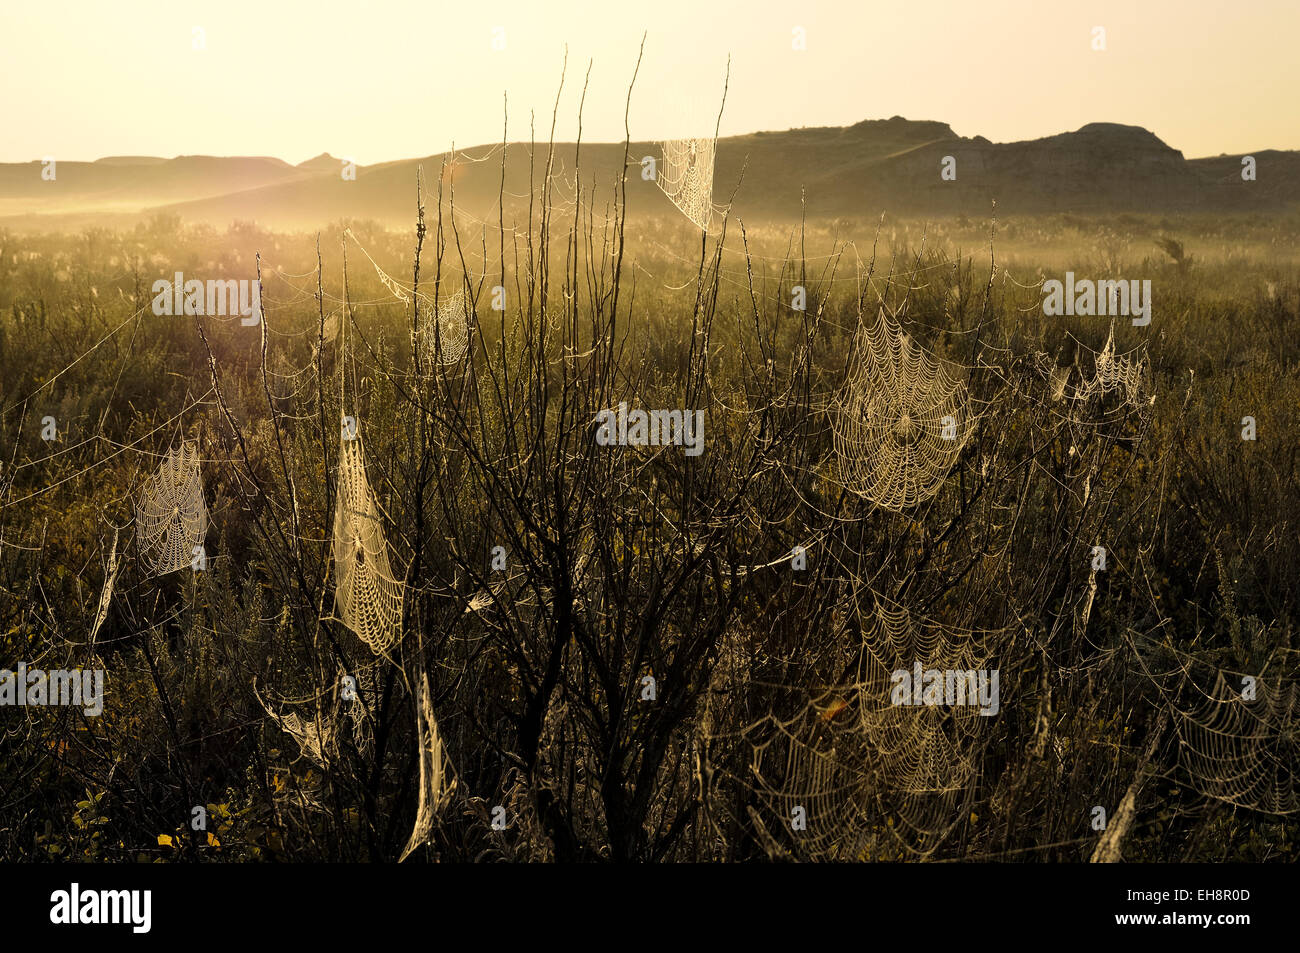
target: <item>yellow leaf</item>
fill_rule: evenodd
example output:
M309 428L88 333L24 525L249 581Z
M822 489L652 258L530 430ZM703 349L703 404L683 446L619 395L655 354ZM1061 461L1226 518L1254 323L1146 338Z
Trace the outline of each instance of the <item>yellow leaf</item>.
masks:
M850 705L848 701L842 698L836 698L821 715L822 720L829 721L833 719L844 709Z
M219 847L220 843L218 839L212 832L208 832L207 837L207 842L209 846L215 847Z
M159 846L165 846L169 847L173 846L173 838L169 835L159 835L157 839Z

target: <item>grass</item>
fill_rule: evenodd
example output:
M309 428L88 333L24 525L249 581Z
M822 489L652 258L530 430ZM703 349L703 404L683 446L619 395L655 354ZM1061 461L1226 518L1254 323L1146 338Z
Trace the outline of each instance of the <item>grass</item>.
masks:
M120 232L0 237L0 665L103 666L110 691L101 719L62 709L6 711L0 761L0 855L8 858L394 860L409 833L418 801L411 687L425 670L459 787L424 855L455 859L747 860L849 856L1086 860L1098 836L1088 825L1094 804L1113 812L1136 777L1151 774L1123 849L1127 859L1296 859L1293 724L1264 721L1262 781L1230 792L1179 758L1189 711L1222 670L1288 690L1296 677L1297 445L1300 220L1084 219L815 221L798 230L733 222L705 243L681 221L605 222L563 209L502 235L454 218L442 202L421 243L420 291L442 299L465 287L476 324L467 361L431 371L413 364L412 320L351 246L344 276L342 222L311 236L187 227L163 218ZM902 514L882 510L838 485L830 423L858 317L894 310L918 341L969 371L977 433L936 498ZM803 724L822 690L861 673L873 611L896 603L953 631L994 630L986 661L1002 671L1002 712L972 736L941 720L936 729L973 768L960 790L938 795L842 717L812 720L793 741L778 726ZM342 413L359 419L391 553L406 584L403 638L390 658L378 657L330 616L333 483ZM1152 403L1061 406L1030 367L1035 351L1088 372L1110 329L1106 318L1044 319L1038 282L1065 272L1152 280L1151 327L1115 326L1118 350L1146 349ZM209 571L146 579L129 540L133 493L180 437L199 440L209 513ZM156 277L253 278L261 254L266 334L231 317L157 317L148 309ZM623 400L640 407L706 410L705 454L596 447L594 414ZM786 808L820 790L779 754L834 744L843 790L813 817L816 838L791 831ZM314 764L264 715L259 697L335 728L329 757ZM411 286L414 236L352 221L352 232L390 275ZM114 526L122 528L122 574L96 647L87 646ZM208 805L214 839L188 827L194 805ZM341 673L358 679L360 702L338 700ZM779 560L807 544L810 568L798 573ZM1110 553L1106 572L1090 575L1093 545ZM794 284L807 288L808 311L789 308ZM511 826L494 833L488 819L503 804ZM505 312L488 307L496 283L507 288ZM44 416L57 419L58 440L39 439ZM496 545L509 554L505 573L489 568ZM1257 440L1240 439L1244 416L1256 418Z

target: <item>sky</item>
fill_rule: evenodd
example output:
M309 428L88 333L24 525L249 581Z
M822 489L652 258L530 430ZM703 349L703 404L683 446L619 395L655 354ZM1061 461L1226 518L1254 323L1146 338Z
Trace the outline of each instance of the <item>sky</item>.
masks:
M567 43L568 71L556 126L557 140L576 136L579 96L591 64L581 129L585 141L622 141L626 96L643 34L646 49L631 101L630 129L637 141L713 132L730 56L730 76L721 135L902 117L948 122L959 135L1009 141L1054 135L1098 120L1144 126L1188 157L1300 147L1300 0L935 0L883 3L876 0L685 0L538 0L449 4L435 0L223 0L219 3L188 0L0 0L0 162L88 160L111 155L272 155L296 163L325 152L367 165L501 140L506 97L509 139L528 139L531 110L539 141L547 138ZM1105 50L1095 50L1096 27L1104 28ZM806 48L795 50L798 27Z

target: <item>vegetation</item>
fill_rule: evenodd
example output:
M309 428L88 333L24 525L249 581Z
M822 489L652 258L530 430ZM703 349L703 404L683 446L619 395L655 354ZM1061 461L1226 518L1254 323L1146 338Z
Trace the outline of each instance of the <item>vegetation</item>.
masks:
M790 858L1088 860L1097 844L1093 806L1115 818L1130 787L1138 797L1121 849L1128 860L1296 860L1294 708L1239 744L1270 793L1248 784L1232 797L1185 756L1186 719L1225 672L1285 692L1297 677L1300 539L1297 221L1081 220L821 222L756 230L731 219L705 239L677 219L623 225L619 194L564 208L542 189L536 214L504 230L456 216L439 188L413 236L348 222L359 242L392 276L440 303L463 287L474 324L466 357L433 367L416 347L423 315L397 301L336 225L316 235L267 234L248 224L221 232L160 217L129 231L0 238L0 664L107 670L103 715L56 707L0 709L0 857L57 860L396 860L417 816L418 766L413 687L425 673L457 785L422 860L743 860ZM1002 709L970 735L945 721L938 730L973 768L958 791L900 790L883 755L816 702L861 669L873 611L888 604L955 630L992 633L987 659L1001 672ZM836 395L855 362L854 331L883 307L929 350L964 368L978 424L938 495L906 512L883 511L838 483L832 427ZM355 415L404 596L401 640L380 656L332 617L335 484L342 416ZM1090 373L1111 329L1108 318L1043 318L1038 283L1069 268L1092 277L1151 278L1155 305L1150 327L1115 326L1116 350L1149 354L1141 400L1053 401L1033 355ZM131 537L135 494L180 439L198 441L209 516L206 569L147 578ZM803 712L811 747L831 736L855 792L808 837L791 828L788 806L826 789L773 756ZM602 447L593 438L597 412L618 405L704 410L706 449ZM150 306L157 277L252 278L260 269L266 318L155 316ZM316 758L267 715L296 711L330 737ZM115 532L121 564L106 621L89 644ZM793 286L807 289L807 310L791 308ZM505 311L490 307L494 285L505 287ZM58 422L54 442L40 437L46 415Z

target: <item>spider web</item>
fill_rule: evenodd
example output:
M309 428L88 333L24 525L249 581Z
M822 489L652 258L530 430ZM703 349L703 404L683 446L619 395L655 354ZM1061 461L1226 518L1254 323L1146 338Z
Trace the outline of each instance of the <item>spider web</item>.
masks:
M712 198L716 142L713 138L666 139L660 143L662 152L659 168L658 186L682 213L697 226L707 232L710 225L713 211Z
M338 617L377 653L381 653L394 644L400 634L404 584L393 576L377 503L368 480L361 437L358 432L353 439L342 439L339 459L337 500L333 536L333 555L335 570L335 601Z
M105 582L101 592L93 625L89 637L89 648L93 653L98 633L107 617L111 602L118 570L117 549L119 533L116 529L108 558Z
M863 621L863 643L856 679L807 694L792 717L767 716L743 732L753 745L746 782L800 853L817 860L858 859L873 851L872 844L881 832L893 836L904 850L925 856L933 853L970 812L987 721L976 706L893 705L891 673L920 661L924 669L987 669L994 636L916 619L906 609L879 601ZM791 823L796 806L804 809L807 829L794 831Z
M446 805L455 787L451 766L440 737L433 712L427 674L423 674L417 691L416 710L417 737L419 744L419 801L413 830L399 859L399 864L418 847L428 840L438 815Z
M465 299L463 291L458 291L448 299L444 299L441 305L435 309L432 299L419 293L420 309L425 318L421 323L422 357L428 366L455 364L464 356L468 346L468 329L465 317ZM436 314L435 318L427 317Z
M1300 747L1296 732L1300 695L1295 684L1269 689L1263 679L1256 679L1256 698L1250 702L1242 698L1240 690L1234 690L1219 671L1213 690L1195 710L1174 709L1182 764L1190 776L1194 787L1203 795L1235 805L1274 814L1291 814L1300 809L1300 792L1297 788L1297 767L1300 763Z
M205 507L197 444L187 440L180 448L169 451L159 469L147 480L136 510L136 519L140 535L140 553L149 575L163 575L191 565L194 548L202 543L207 530L207 512Z
M345 708L345 715L351 722L353 743L363 758L368 758L373 751L374 739L373 717L367 709L363 699L376 699L378 688L376 675L378 659L370 665L352 672L356 682L357 698L352 700ZM341 669L338 674L340 679L346 672Z
M901 511L935 496L973 431L973 422L967 408L967 389L956 366L931 355L881 309L874 325L860 323L854 339L854 353L860 357L836 399L833 416L834 442L842 485L888 510Z
M322 768L326 767L336 742L336 727L333 720L323 717L314 718L301 716L296 713L279 714L262 702L263 707L271 719L284 732L290 736L299 749L299 760L305 758Z
M462 358L467 350L469 337L465 311L463 291L459 291L437 308L426 294L416 293L422 318L419 329L422 357L430 366L454 364ZM370 262L382 284L407 308L412 307L412 295L378 265L349 229L344 233L353 240Z
M1144 349L1137 349L1121 354L1116 353L1114 337L1113 321L1107 339L1101 351L1093 351L1085 345L1079 346L1092 355L1093 373L1088 377L1078 365L1058 367L1050 355L1040 351L1034 355L1034 363L1040 373L1047 379L1049 392L1052 400L1086 401L1112 394L1121 394L1125 403L1135 407L1141 406L1148 389L1146 383L1148 359ZM1077 377L1077 383L1070 382Z

